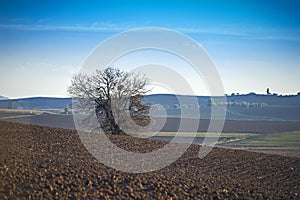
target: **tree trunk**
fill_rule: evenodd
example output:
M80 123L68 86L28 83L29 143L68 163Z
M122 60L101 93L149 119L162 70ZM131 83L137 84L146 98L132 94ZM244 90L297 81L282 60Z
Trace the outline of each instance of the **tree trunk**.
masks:
M111 133L115 135L116 135L121 133L121 129L120 128L116 122L115 117L113 115L111 105L109 105L108 112L108 118L110 125Z

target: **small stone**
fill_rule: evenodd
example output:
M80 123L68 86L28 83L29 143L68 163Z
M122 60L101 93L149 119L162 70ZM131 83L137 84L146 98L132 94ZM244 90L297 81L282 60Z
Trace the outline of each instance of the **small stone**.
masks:
M93 182L90 180L89 179L87 186L91 188L92 188L92 186Z
M51 192L55 189L50 185L49 184L49 188Z

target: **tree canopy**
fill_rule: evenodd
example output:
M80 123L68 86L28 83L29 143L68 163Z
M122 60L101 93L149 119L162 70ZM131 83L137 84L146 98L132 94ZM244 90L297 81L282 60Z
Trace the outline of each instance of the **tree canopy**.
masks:
M135 125L144 126L149 123L149 119L148 115L150 106L143 103L143 97L149 90L147 88L148 84L148 80L144 74L132 72L121 71L120 69L113 67L109 67L103 70L97 70L93 73L89 74L79 73L73 77L71 85L68 89L68 93L74 98L78 99L83 107L86 108L87 112L96 113L97 118L100 126L105 132L115 134L120 134L123 127L127 126L131 126L133 121Z

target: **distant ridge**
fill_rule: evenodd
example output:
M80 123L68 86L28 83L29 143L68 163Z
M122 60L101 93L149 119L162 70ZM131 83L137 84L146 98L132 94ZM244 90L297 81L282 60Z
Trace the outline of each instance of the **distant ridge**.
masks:
M63 98L43 97L31 97L29 98L12 99L0 100L0 108L3 109L24 109L28 110L41 109L61 109L65 108L71 104L73 99L69 98Z
M222 104L227 106L226 119L239 120L275 120L300 121L300 94L283 96L274 94L275 95L266 95L251 93L247 94L239 94L226 96L226 101L222 102L214 103L209 96L193 96L185 95L163 94L154 94L145 96L144 102L154 105L158 104L164 109L169 117L183 117L194 118L192 110L199 109L200 113L200 118L205 119L209 119L210 117L212 107L217 107ZM31 110L54 109L63 109L67 107L71 108L72 102L71 98L34 97L33 97L32 98L10 99L0 100L0 109L22 109ZM157 107L158 109L151 113L155 116L161 116L161 108ZM186 109L185 116L181 114L182 109ZM184 103L181 105L177 97ZM192 105L196 101L197 105Z
M5 100L9 99L9 98L2 96L0 96L0 100Z

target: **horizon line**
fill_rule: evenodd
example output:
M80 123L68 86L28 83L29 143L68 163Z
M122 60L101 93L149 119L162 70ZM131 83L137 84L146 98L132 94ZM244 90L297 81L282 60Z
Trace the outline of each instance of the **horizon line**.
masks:
M248 93L234 93L221 95L217 96L203 95L199 95L181 94L163 93L159 93L143 95L145 96L164 95L185 96L204 97L222 97L241 96L248 95L267 96L296 96L300 95L300 92L299 92L295 94L283 94L271 93L273 94L261 93L250 92ZM39 96L30 96L16 97L10 98L12 97L0 96L6 99L0 99L3 100L15 100L19 99L38 98L48 98L65 99L72 98L74 97L66 96L46 96L40 95L42 96L37 95Z

